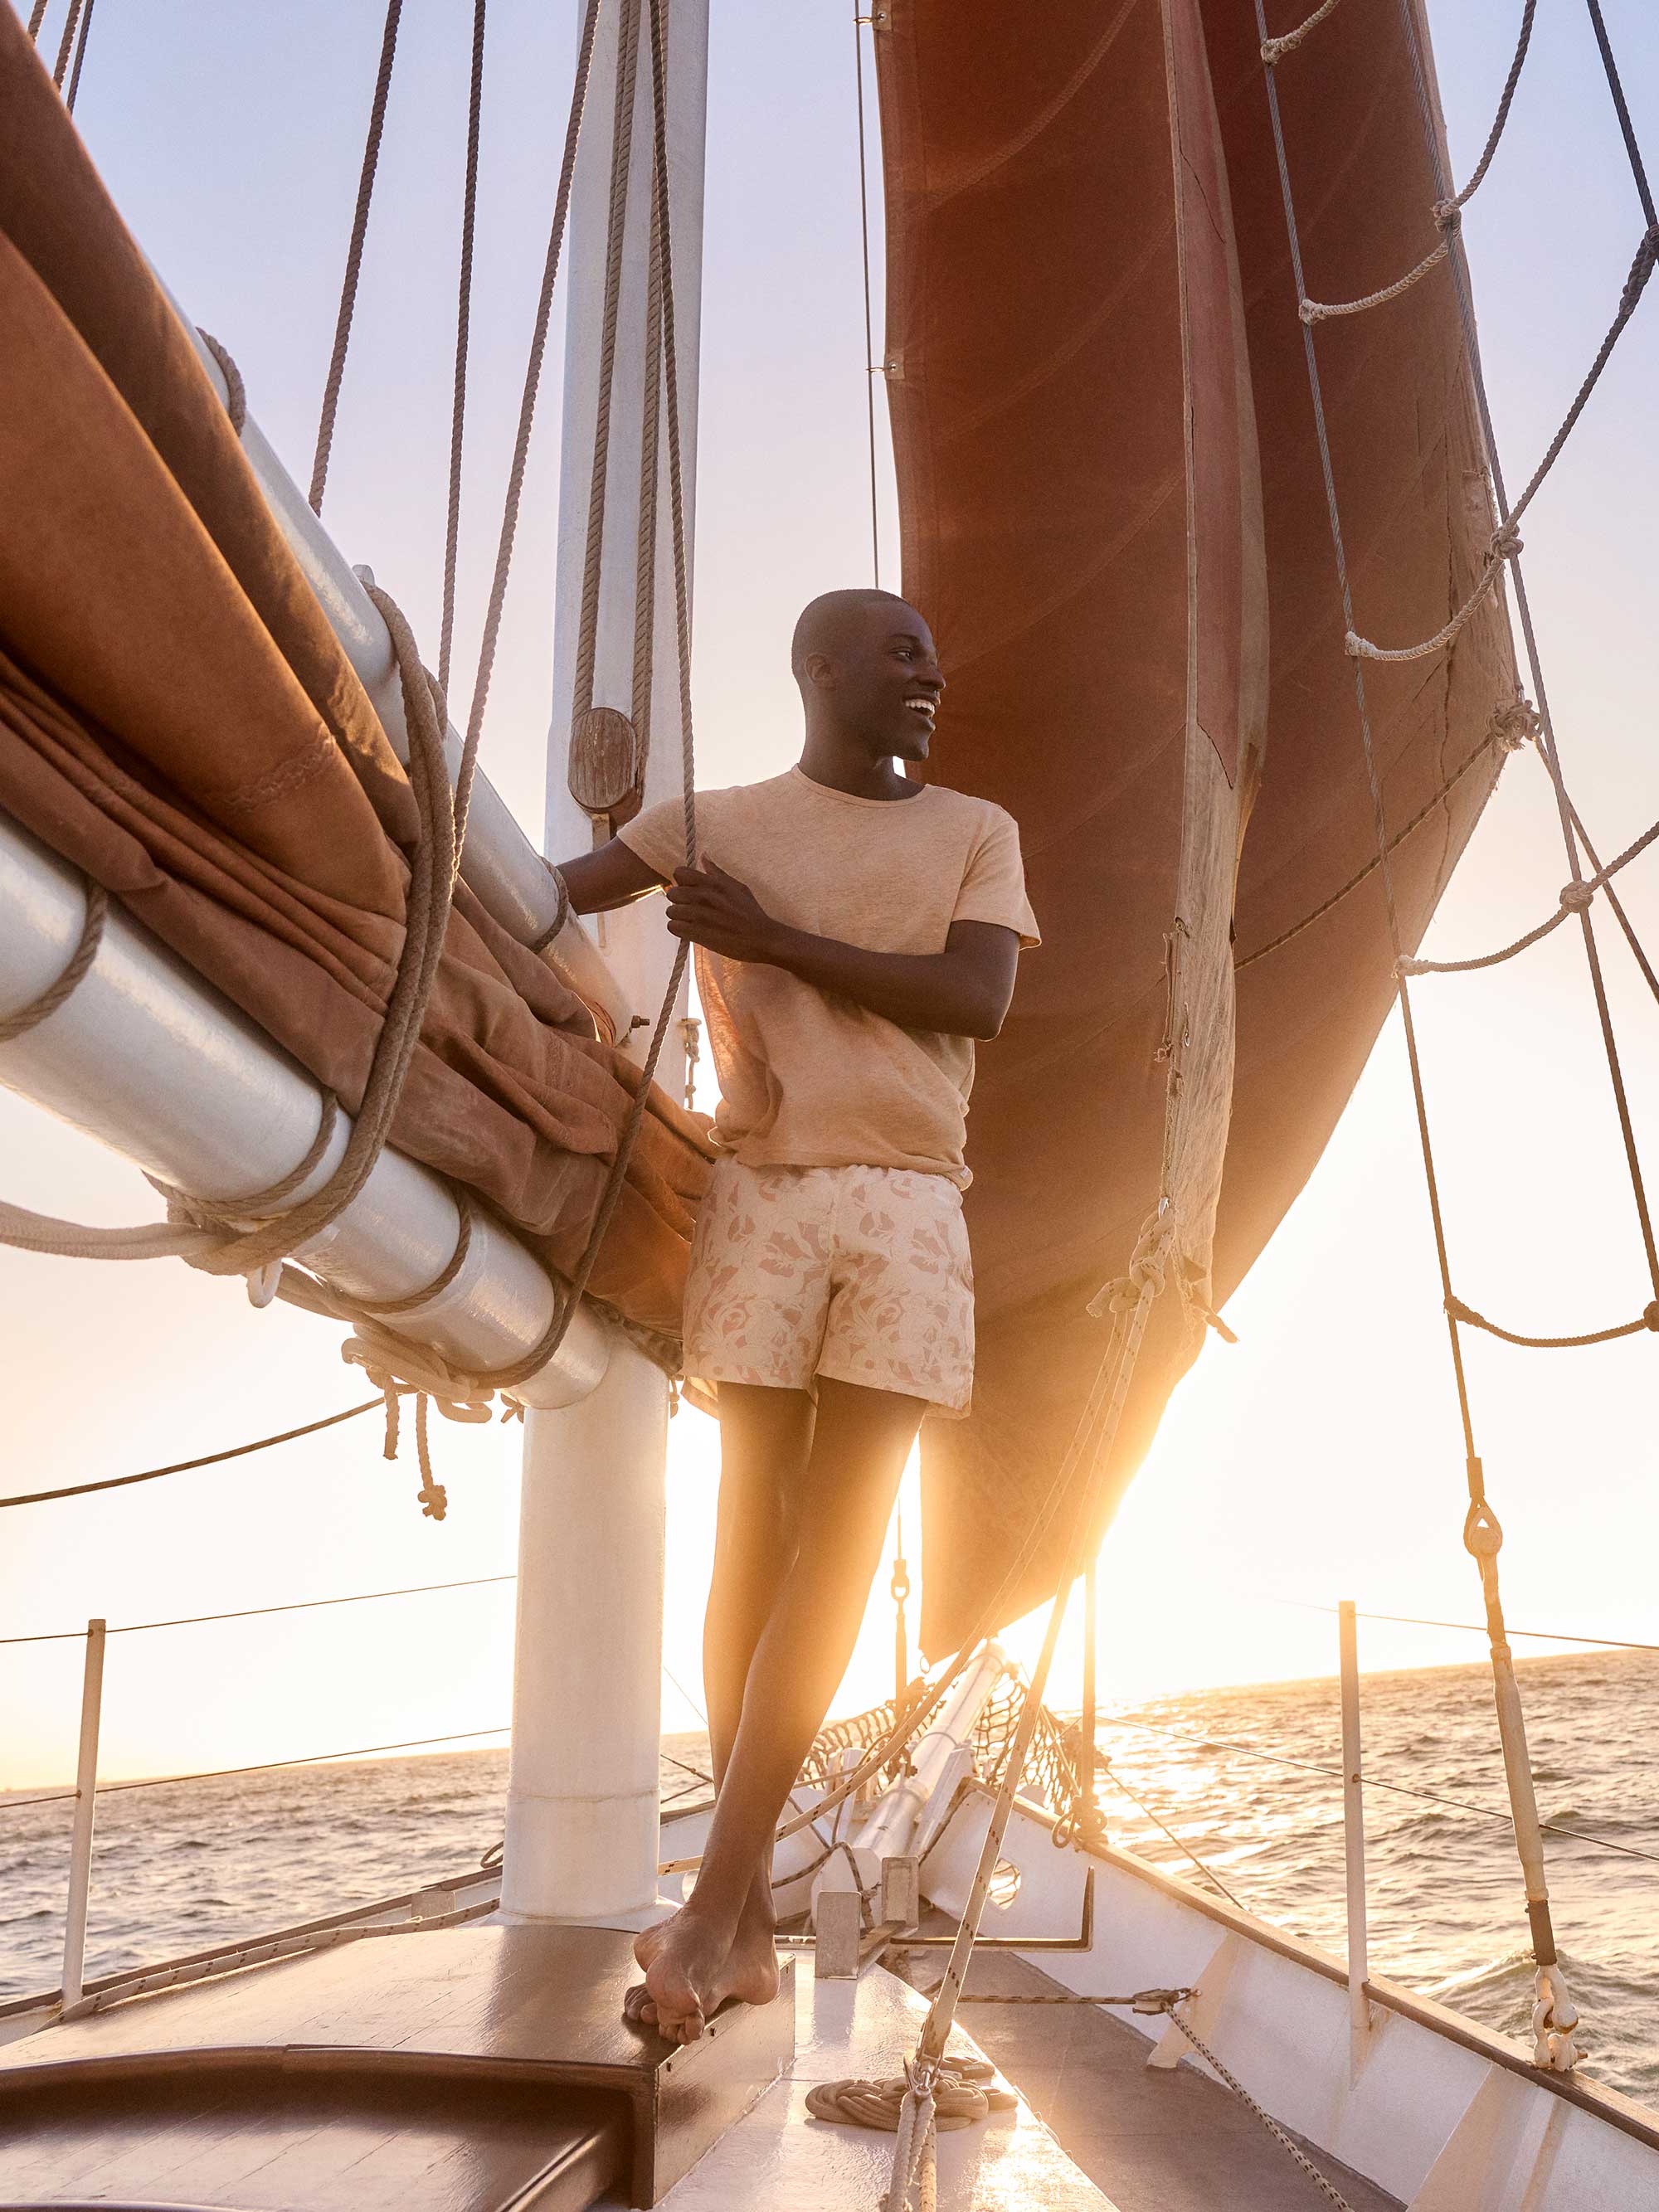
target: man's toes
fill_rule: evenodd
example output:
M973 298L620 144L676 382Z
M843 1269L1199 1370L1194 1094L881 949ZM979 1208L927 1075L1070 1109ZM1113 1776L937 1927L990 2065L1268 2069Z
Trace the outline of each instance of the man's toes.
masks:
M624 1994L623 2010L624 2019L633 2024L655 2027L658 2024L657 2007L647 1985L641 1983L631 1986Z

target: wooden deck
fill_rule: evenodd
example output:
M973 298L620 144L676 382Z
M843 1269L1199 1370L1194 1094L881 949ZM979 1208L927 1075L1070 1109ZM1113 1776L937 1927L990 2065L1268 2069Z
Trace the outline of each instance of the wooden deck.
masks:
M1258 2122L1224 2087L1192 2065L1149 2072L1147 2040L1118 2019L1087 2006L981 2006L966 2002L957 2014L960 2022L1054 2134L1063 2150L1121 2212L1304 2212L1328 2202ZM975 1956L968 1986L988 1993L1059 1993L1061 1984L1008 1953L979 1951ZM1357 2212L1401 2212L1399 2201L1310 2146L1304 2147ZM931 1990L939 1974L942 1954L934 1952L891 1962L915 1986Z
M653 2204L776 2079L793 2051L791 1978L773 2006L729 2008L697 2044L682 2051L622 2018L622 1993L636 1976L629 1936L605 1929L480 1925L373 1937L128 2003L9 2045L0 2069L0 2203L188 2204L247 2212L303 2205L308 2212L381 2204L406 2212L578 2212L611 2188L633 2204Z

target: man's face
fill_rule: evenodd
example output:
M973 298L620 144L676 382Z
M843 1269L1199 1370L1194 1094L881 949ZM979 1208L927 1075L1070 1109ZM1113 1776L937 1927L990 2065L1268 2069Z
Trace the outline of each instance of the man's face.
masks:
M927 758L936 710L945 686L931 632L921 617L906 606L878 603L861 610L837 651L823 658L834 689L836 718L869 744L872 757L920 762Z

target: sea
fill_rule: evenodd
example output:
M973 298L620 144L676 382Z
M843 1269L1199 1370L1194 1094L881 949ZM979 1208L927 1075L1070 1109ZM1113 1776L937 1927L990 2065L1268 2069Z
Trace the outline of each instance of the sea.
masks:
M88 1942L88 1975L122 1971L398 1893L475 1866L500 1841L506 1784L504 1751L470 1751L285 1770L120 1791L100 1800ZM1480 1666L1366 1675L1362 1690L1370 1968L1524 2042L1532 1996L1523 1894L1510 1831L1488 1676ZM1110 1838L1170 1870L1222 1887L1251 1912L1340 1954L1346 1940L1338 1687L1324 1679L1190 1693L1105 1711L1097 1738L1107 1765L1100 1791ZM1624 1650L1519 1662L1558 1929L1566 1980L1584 2018L1588 2075L1659 2106L1659 1793L1651 1751L1659 1736L1659 1655ZM61 1949L69 1807L0 1802L0 2000L52 1988ZM679 1735L663 1742L663 1795L688 1805L705 1797L706 1741Z

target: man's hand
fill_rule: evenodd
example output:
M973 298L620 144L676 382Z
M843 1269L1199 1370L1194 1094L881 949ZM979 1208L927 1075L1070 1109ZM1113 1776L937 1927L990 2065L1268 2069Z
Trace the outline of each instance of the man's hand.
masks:
M747 963L781 965L787 940L793 933L769 915L748 886L707 859L702 866L678 869L667 890L669 931L677 937L685 939L725 957Z

